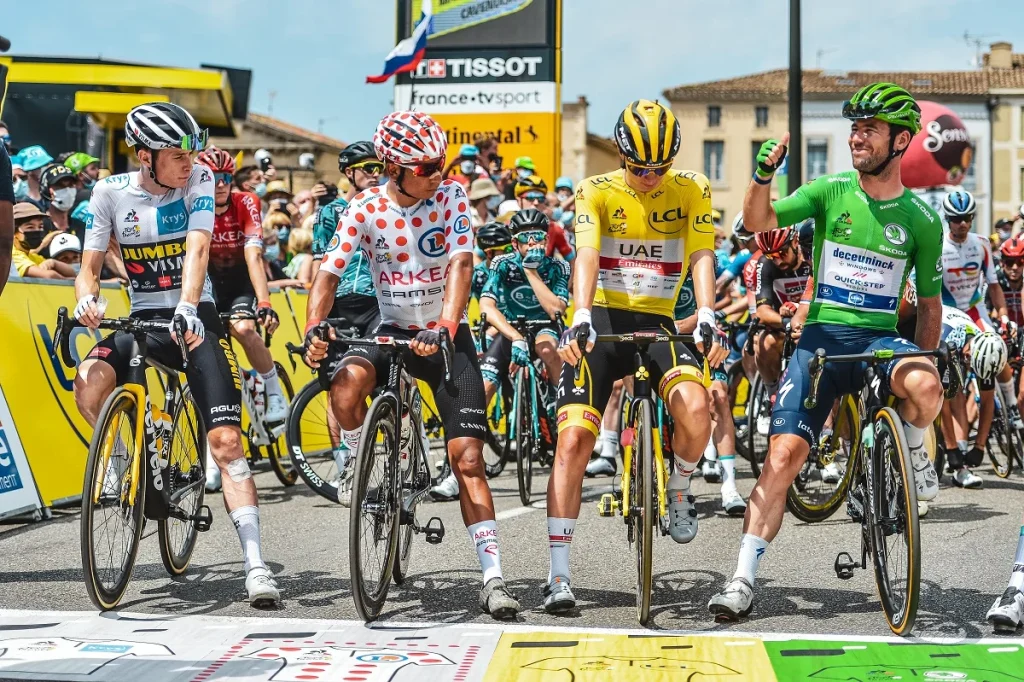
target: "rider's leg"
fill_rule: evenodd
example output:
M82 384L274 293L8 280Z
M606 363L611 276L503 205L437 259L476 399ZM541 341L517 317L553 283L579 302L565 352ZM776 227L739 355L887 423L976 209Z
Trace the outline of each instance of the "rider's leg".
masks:
M552 386L557 387L563 363L557 352L557 339L549 334L542 333L537 335L534 346L536 352L544 364L547 370L549 381Z
M86 359L80 365L77 375L74 380L74 397L79 411L89 424L94 427L104 403L116 385L116 373L114 367L102 360Z
M894 395L901 399L899 413L903 421L919 499L930 502L938 493L938 478L924 445L925 431L929 429L941 410L943 399L943 389L938 371L929 359L910 358L898 361L889 373L889 385Z
M601 456L614 460L619 452L619 416L622 409L624 382L620 380L614 383L603 414L602 423L599 435L599 439L601 450Z
M982 389L980 393L981 397L981 401L978 418L977 430L975 442L975 447L983 447L987 441L991 429L995 408L995 394L993 389Z
M376 384L376 371L373 364L365 358L348 356L341 363L331 382L329 403L334 416L341 428L341 438L349 447L350 452L354 455L358 447L360 433L367 410L366 400Z
M1000 391L1000 399L1003 405L1008 408L1016 405L1015 392L1013 381L1013 370L1007 362L1003 367L997 376L996 383Z
M711 435L710 411L711 401L706 390L700 381L691 375L690 380L677 379L675 386L668 385L664 390L667 394L665 401L674 422L674 428L672 440L673 460L666 488L671 537L678 543L688 543L697 535L698 523L694 496L690 493L691 477L699 462ZM674 370L686 372L694 368L681 365Z
M722 481L722 489L723 493L736 490L735 479L735 468L736 446L735 429L731 410L729 388L726 382L715 380L709 388L714 412L716 416L712 438L717 451L723 474Z
M754 358L756 367L764 382L769 395L775 394L781 370L781 356L783 348L782 340L774 334L764 331L756 337L754 345Z
M987 619L995 628L997 632L1015 633L1024 618L1024 519L1023 517L1007 589L998 597L987 615Z
M283 395L276 369L270 350L266 347L263 339L257 330L253 320L237 320L231 324L231 334L242 346L249 361L255 370L259 372L264 381L268 394Z

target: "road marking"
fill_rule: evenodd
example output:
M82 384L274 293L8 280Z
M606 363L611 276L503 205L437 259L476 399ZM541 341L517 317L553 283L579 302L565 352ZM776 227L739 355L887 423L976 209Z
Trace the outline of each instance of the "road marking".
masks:
M526 514L536 511L538 509L531 507L517 507L499 512L494 516L497 521L505 520Z
M860 646L849 645L841 647L845 650L864 650L868 647L864 646Z

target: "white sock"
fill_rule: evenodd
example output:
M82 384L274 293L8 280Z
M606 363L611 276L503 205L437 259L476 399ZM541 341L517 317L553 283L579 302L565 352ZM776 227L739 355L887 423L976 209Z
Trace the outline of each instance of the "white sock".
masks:
M1005 382L997 382L1000 391L1004 409L1016 405L1016 398L1013 385L1013 379Z
M602 428L600 432L600 440L602 443L601 452L601 456L610 459L614 459L618 453L619 441L619 435L617 431Z
M696 462L691 463L675 455L674 460L675 466L673 466L672 471L667 484L667 488L673 490L688 490L693 473L696 468Z
M757 536L747 533L742 536L736 571L733 578L745 578L753 587L755 580L755 574L770 542Z
M718 454L716 449L712 437L709 441L704 451L704 458L710 462L714 462L718 460Z
M723 455L718 459L721 463L723 473L722 490L736 489L735 482L735 453L728 455Z
M1010 587L1015 587L1019 590L1024 590L1024 525L1021 529L1013 567L1009 584Z
M500 554L498 543L496 522L492 520L485 520L471 526L467 527L471 541L474 543L483 572L483 581L484 585L493 578L502 578Z
M576 519L548 517L547 524L549 537L550 565L548 579L549 584L556 577L562 577L570 581L569 555Z
M361 429L350 430L340 429L341 441L347 446L350 451L350 455L354 456L359 446Z
M272 394L283 395L277 373L276 366L274 366L266 373L260 373L261 378L264 380L265 385L265 389L268 394Z
M266 567L261 555L259 509L255 506L244 506L230 512L230 517L235 526L242 547L244 558L244 567L246 574L254 567Z
M908 422L904 422L906 436L908 445L911 450L915 450L923 447L924 441L925 429L917 427Z

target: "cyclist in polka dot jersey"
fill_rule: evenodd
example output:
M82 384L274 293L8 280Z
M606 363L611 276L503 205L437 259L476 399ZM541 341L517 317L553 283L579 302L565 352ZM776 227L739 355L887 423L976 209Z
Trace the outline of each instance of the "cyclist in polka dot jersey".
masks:
M378 158L384 161L389 182L358 194L343 214L311 289L307 307L306 362L315 368L326 357L329 345L317 337L315 327L329 314L339 278L357 252L367 255L380 305L381 323L375 334L413 340L405 358L407 372L431 386L444 427L450 463L460 486L462 514L482 567L484 587L480 595L481 609L497 618L513 618L520 607L503 582L492 496L483 469L483 439L487 432L483 383L474 342L466 317L473 266L473 246L468 197L459 182L440 179L445 162L446 141L443 130L428 116L418 112L396 112L383 118L373 139ZM374 387L388 378L389 356L376 347L350 347L331 377L330 405L351 451L357 450L368 397ZM453 344L450 387L446 383L440 350L440 330L446 329ZM351 506L351 464L342 474L338 501Z

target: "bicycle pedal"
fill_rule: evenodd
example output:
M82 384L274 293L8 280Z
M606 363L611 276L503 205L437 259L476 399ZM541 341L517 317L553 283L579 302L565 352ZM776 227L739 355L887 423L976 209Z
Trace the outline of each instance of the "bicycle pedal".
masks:
M854 569L863 567L860 563L855 562L850 554L846 552L840 552L837 556L834 564L834 568L837 578L844 580L848 580L852 578Z
M611 493L606 493L602 495L598 504L598 514L602 517L613 517L618 513L619 503L615 496Z
M434 517L429 520L427 524L422 530L425 536L425 540L430 544L440 544L444 538L445 532L443 521L438 517Z
M208 531L212 528L213 518L211 509L208 506L202 505L193 517L193 521L198 532L204 532Z

